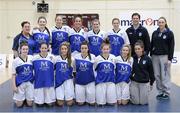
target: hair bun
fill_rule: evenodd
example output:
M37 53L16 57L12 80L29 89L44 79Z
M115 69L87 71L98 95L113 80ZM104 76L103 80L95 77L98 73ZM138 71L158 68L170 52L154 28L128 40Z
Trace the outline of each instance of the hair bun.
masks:
M110 44L109 38L106 38L103 42L106 44Z

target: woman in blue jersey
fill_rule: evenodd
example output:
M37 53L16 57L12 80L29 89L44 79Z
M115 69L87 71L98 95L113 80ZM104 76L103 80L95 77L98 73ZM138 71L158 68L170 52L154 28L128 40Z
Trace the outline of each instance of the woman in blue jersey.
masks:
M100 21L98 19L94 19L92 22L92 27L93 29L87 33L87 39L89 43L90 51L90 53L94 54L96 56L100 55L101 51L101 47L100 49L102 43L105 38L105 32L101 30L100 29Z
M28 49L29 51L28 44L26 43L22 43L20 46L20 53L19 57L15 57L17 58L13 61L12 68L12 84L14 95L13 93L13 98L15 101L17 107L22 107L25 99L28 106L32 106L33 102L33 90L34 90L32 82L33 82L33 69L32 60L32 56L28 55Z
M65 41L68 42L69 42L69 36L68 38L70 28L69 26L63 25L63 20L61 15L56 15L55 20L56 25L52 28L51 28L52 44L51 49L52 47L52 54L57 55L59 55L59 47L61 43Z
M101 48L102 54L96 57L95 64L95 69L97 73L95 81L96 83L96 103L99 105L105 105L106 103L110 105L114 105L117 102L116 97L115 77L115 56L111 54L110 53L111 47L110 49L110 44L108 39L107 39L102 43Z
M118 53L121 51L118 51L122 48L123 44L129 44L129 40L126 32L124 31L126 30L120 29L119 25L120 27L120 20L117 18L113 18L112 22L113 28L112 30L108 31L107 36L109 39L111 45L112 46L110 47L114 49L111 49L111 53L112 54L116 56L117 56L121 53Z
M59 50L60 54L60 55L56 57L55 70L55 85L56 95L57 103L59 106L63 106L64 102L65 100L68 106L69 106L73 105L74 93L74 88L72 72L73 72L72 62L73 60L71 56L70 44L67 42L63 42L60 46Z
M124 44L122 47L120 55L116 57L116 61L115 59L116 65L116 87L117 103L120 105L126 105L128 102L130 98L129 85L130 77L132 69L133 59L131 56L131 46L128 44Z
M95 82L94 69L93 65L94 65L95 56L89 52L88 44L85 40L85 42L82 42L80 48L81 46L81 53L80 53L75 56L74 65L74 71L76 72L75 77L75 86L76 102L79 104L77 105L82 105L86 102L90 104L91 105L95 105Z
M42 42L40 45L40 53L34 56L33 61L34 73L35 77L34 88L34 102L39 106L41 106L45 104L49 106L52 106L55 101L54 81L54 57L50 54L48 52L48 46L46 42Z
M79 15L78 15L74 17L74 22L73 27L70 31L70 35L69 39L71 46L72 56L74 56L79 53L80 53L80 46L82 42L86 40L85 37L85 32L82 28L82 17Z
M50 33L47 27L46 28L47 21L45 17L42 16L38 18L38 23L39 27L33 29L32 33L34 41L35 41L35 46L34 53L36 53L36 54L40 52L39 47L40 49L40 44L43 42L47 43L49 46L50 42Z
M19 53L19 46L22 45L20 44L24 42L28 43L29 49L28 55L29 53L29 55L33 55L34 47L35 47L35 43L31 34L30 33L31 28L30 26L30 22L26 21L23 21L21 24L22 28L22 32L15 37L13 41L13 45L12 49L14 54L14 58L18 57Z

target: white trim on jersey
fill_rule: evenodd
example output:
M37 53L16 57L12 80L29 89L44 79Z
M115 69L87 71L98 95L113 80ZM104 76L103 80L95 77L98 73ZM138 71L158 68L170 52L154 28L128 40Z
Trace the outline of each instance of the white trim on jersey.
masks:
M106 35L107 36L112 35L116 35L121 36L124 40L125 45L126 44L130 44L128 36L126 32L127 31L125 31L121 29L120 30L120 31L116 33L116 31L115 33L113 29L112 29L108 31Z
M33 57L34 56L28 55L27 60L25 63L20 57L16 57L13 62L12 65L12 74L16 74L15 75L17 74L16 69L17 67L23 65L28 64L32 65L32 61Z

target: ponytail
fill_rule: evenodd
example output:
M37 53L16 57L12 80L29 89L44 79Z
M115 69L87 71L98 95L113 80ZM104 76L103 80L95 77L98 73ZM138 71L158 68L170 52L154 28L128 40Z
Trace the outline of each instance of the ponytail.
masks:
M165 28L168 28L167 21L165 17L161 17L157 20L163 19L164 20L166 24L165 23Z
M101 45L101 49L106 45L108 45L111 49L110 44L109 37L107 37L103 42Z

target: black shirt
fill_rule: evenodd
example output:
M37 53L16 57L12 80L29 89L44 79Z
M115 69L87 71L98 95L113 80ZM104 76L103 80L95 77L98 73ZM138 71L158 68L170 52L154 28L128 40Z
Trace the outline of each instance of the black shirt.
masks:
M175 44L174 40L174 36L173 32L169 29L167 28L162 32L160 32L159 27L158 29L154 31L152 35L151 46L151 52L150 50L151 55L168 55L168 60L172 61L171 60L173 59L174 49Z
M132 76L130 77L132 81L135 81L139 83L146 83L150 82L150 85L154 85L153 84L155 80L153 68L152 62L149 56L145 55L142 55L139 59L136 55L133 57L134 59L132 72Z
M145 48L145 52L148 56L150 49L150 39L147 29L140 24L138 28L136 29L135 30L133 26L132 26L127 29L126 32L128 36L132 50L132 55L134 55L135 54L134 49L134 44L139 40L143 41Z

